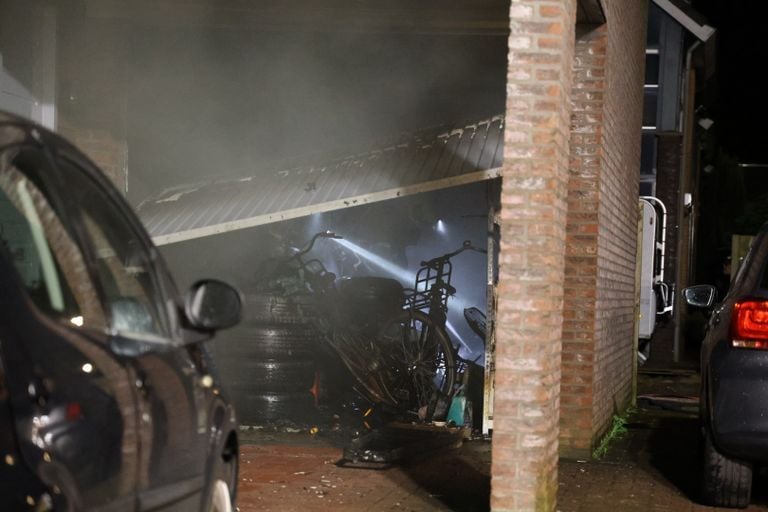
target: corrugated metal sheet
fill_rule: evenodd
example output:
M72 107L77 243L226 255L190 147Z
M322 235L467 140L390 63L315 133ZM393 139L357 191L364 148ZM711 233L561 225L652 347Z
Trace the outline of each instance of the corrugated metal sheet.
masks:
M451 129L424 131L403 142L365 153L337 159L326 164L275 169L252 177L177 187L165 191L141 204L138 211L155 242L160 245L237 230L286 219L463 184L499 176L503 155L503 116L498 116L475 123Z

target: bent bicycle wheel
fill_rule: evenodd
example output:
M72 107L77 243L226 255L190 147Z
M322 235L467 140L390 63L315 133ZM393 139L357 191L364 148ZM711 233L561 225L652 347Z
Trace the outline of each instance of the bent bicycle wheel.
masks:
M386 322L377 339L382 360L386 369L385 384L391 396L395 397L400 407L418 414L421 419L428 419L426 411L436 400L449 398L452 393L456 375L456 366L454 350L446 331L423 312L405 310Z

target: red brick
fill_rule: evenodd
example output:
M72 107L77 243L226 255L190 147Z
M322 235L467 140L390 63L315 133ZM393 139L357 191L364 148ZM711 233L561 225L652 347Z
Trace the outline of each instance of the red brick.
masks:
M642 81L644 25L646 2L619 0L603 3L608 23L575 40L575 0L538 2L521 0L510 6L511 27L507 97L508 118L502 188L500 279L498 305L496 395L494 423L492 510L553 510L559 432L564 451L580 450L587 454L609 420L615 406L622 407L631 389L631 339L634 314L634 256L636 208L624 208L636 201L639 125L643 90L632 85ZM606 76L622 77L608 83Z
M539 8L539 12L540 16L545 17L561 17L563 14L562 8L558 6L544 5Z
M118 189L124 193L126 193L127 146L125 142L117 139L107 131L101 130L92 130L62 122L59 131L90 158L109 178Z
M568 245L566 267L568 286L565 300L562 391L565 403L582 405L577 409L565 408L561 411L561 428L568 432L567 438L561 438L563 452L572 453L581 449L586 456L614 413L613 404L628 404L632 368L618 368L619 354L632 354L620 340L631 340L634 302L634 258L636 209L615 206L636 203L638 147L631 138L639 136L642 96L633 85L642 82L644 27L625 26L618 21L632 15L644 19L645 3L612 2L605 5L608 23L577 41L574 60L573 107L570 164L572 171L568 189ZM594 362L585 367L580 359L585 341L594 347ZM587 321L576 313L583 308L585 300L594 302L593 318ZM614 69L631 79L607 83L603 78ZM579 381L585 371L589 372L589 388ZM618 252L597 250L610 245ZM618 299L624 295L631 297L627 302ZM615 322L609 330L607 322Z

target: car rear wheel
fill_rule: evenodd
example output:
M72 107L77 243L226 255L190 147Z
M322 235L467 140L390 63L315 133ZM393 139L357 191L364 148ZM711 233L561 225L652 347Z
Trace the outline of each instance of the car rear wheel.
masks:
M708 504L715 506L734 508L744 508L749 505L752 485L752 465L748 462L731 458L719 452L713 442L711 433L705 429L704 440L702 494L703 500Z
M232 512L232 502L229 487L225 481L221 479L218 479L214 482L213 487L211 501L210 512Z
M233 512L235 509L234 504L237 484L238 464L236 442L228 442L217 462L214 470L212 486L210 494L210 501L206 512Z

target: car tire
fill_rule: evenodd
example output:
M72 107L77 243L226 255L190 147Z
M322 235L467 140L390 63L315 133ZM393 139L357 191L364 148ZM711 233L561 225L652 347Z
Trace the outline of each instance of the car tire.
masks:
M277 422L287 421L300 424L309 421L316 414L314 397L309 390L297 392L260 392L249 389L235 388L233 393L240 398L236 403L241 425L262 425Z
M228 446L217 461L214 471L210 494L209 505L206 512L232 512L236 510L235 503L237 479L237 470L238 460L236 450Z
M309 297L289 297L268 293L257 293L245 295L244 316L244 321L251 324L305 324L311 322L315 308L311 304Z
M217 345L217 361L225 388L231 394L241 421L245 425L261 425L280 421L303 422L308 420L315 409L315 400L310 390L314 385L316 360L321 343L318 332L312 326L297 324L252 324L241 327L235 335Z
M230 385L237 386L250 389L254 391L273 392L306 391L312 388L315 378L315 363L311 360L269 359L267 360L223 361L221 365L224 375L231 376Z
M749 505L751 496L752 478L752 463L731 458L719 452L713 442L711 433L705 428L703 444L703 458L702 495L703 501L707 504L715 506L733 508L744 508Z
M216 356L222 359L241 358L255 360L282 358L310 358L314 357L319 340L319 333L314 329L308 326L295 326L275 324L265 324L261 325L243 325L226 334L221 342L216 344Z
M218 479L213 482L211 501L209 509L210 512L232 512L233 508L232 505L231 496L228 485L222 479Z

